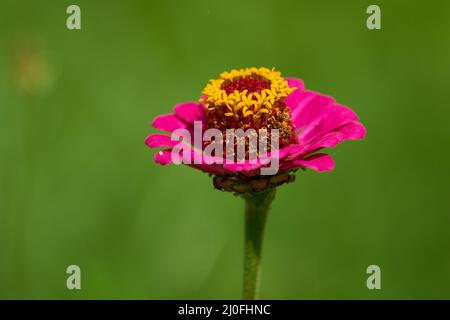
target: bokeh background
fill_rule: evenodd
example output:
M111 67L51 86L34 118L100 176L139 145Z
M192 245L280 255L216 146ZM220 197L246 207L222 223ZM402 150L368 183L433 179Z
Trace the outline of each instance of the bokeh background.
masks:
M267 226L261 280L261 298L273 299L424 298L450 298L449 100L450 70L450 1L375 1L382 9L382 31L368 31L366 8L374 1L261 1L131 1L82 0L44 1L1 0L0 11L0 298L229 299L241 297L243 238L243 201L231 195L214 190L208 175L180 166L161 167L153 163L153 154L143 143L155 115L169 112L175 103L197 99L207 81L227 69L250 66L276 67L286 76L302 77L308 88L335 96L340 103L351 106L359 115L369 131L365 141L348 142L331 151L336 161L335 172L321 174L310 171L298 173L296 183L279 188ZM370 291L366 288L366 268L373 263L382 267L382 290ZM82 291L66 289L66 267L74 263L82 267ZM75 3L81 7L82 30L66 30L66 6Z

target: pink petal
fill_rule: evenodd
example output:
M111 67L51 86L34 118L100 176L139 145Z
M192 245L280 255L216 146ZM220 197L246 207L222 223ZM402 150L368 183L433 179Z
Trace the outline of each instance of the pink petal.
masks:
M159 163L157 164L166 165L172 163L171 156L171 150L163 150L156 153L155 152L154 158L155 162Z
M188 103L183 103L175 106L174 111L176 115L177 116L184 121L189 124L193 124L194 121L205 121L206 119L205 108L203 104L192 102L186 102Z
M155 160L159 163L161 163L157 160L161 160L164 164L182 161L183 163L201 170L210 173L225 173L225 169L223 169L223 165L224 159L217 157L212 157L202 153L202 150L198 150L189 144L185 144L183 148L179 150L179 152L175 154L172 160L172 149L165 150L161 153L157 153L155 156ZM179 144L179 141L173 141L173 147ZM164 141L168 143L170 141L166 140ZM156 159L156 157L157 156L160 158Z
M284 147L279 150L278 149L278 153L274 152L271 153L267 156L272 157L278 157L279 159L283 159L292 155L293 154L297 154L302 151L304 147L300 145L296 144L295 144L285 147Z
M256 174L255 171L266 165L270 163L272 158L278 158L281 165L282 159L286 158L294 154L297 155L302 151L304 147L299 145L292 145L280 149L278 152L273 152L269 153L263 158L258 158L255 163L251 163L248 160L243 163L224 164L224 168L232 172L241 172L247 175L252 175Z
M292 113L292 119L296 118L298 113L300 108L307 103L309 99L313 98L316 95L313 92L306 90L302 87L302 89L298 89L293 92L286 98L285 102L287 106L291 109Z
M226 170L220 162L214 163L213 160L217 161L222 159L206 156L208 155L203 155L202 162L198 164L194 163L195 156L200 156L201 152L195 149L188 145L186 145L185 150L188 154L178 154L179 158L175 159L179 161L184 160L184 164L207 173L220 175L231 174L232 172ZM156 162L162 165L173 163L172 154L172 149L163 150L155 154L154 158ZM188 156L191 152L190 164L188 161ZM208 159L209 161L213 164L207 164Z
M310 126L311 130L303 132L298 136L299 144L303 145L302 141L306 143L305 149L309 150L313 150L326 147L331 148L346 140L355 139L360 139L364 138L366 132L364 126L358 122L352 122L344 124L342 127L338 128L334 131L328 131L339 124L346 121L345 115L341 117L338 116L334 119L330 119L325 117L318 121L318 124L314 126Z
M332 148L346 140L353 140L362 139L365 137L366 131L365 127L361 123L357 122L351 122L338 129L335 131L333 131L321 136L307 144L302 144L300 148L292 148L292 151L288 154L287 159L294 159L323 148Z
M307 142L312 140L325 134L335 130L345 125L350 122L359 120L358 119L357 115L348 107L337 104L333 104L324 110L324 113L307 125L304 130L300 133L299 137L299 141L303 140Z
M319 172L330 171L334 170L334 161L332 157L327 154L315 154L311 156L304 159L299 160L295 160L292 162L294 166L303 167L307 167L315 170Z
M150 147L150 148L169 147L173 147L179 142L177 141L172 141L170 137L166 135L162 134L152 134L147 137L145 141L146 145Z
M152 123L153 127L162 131L171 132L179 128L187 128L187 125L180 119L175 115L173 114L166 114L164 115L160 115L155 118Z
M299 143L302 144L309 143L314 140L345 125L350 122L359 120L357 116L350 108L335 103L333 98L309 91L303 91L291 102L297 104L293 106L292 117L292 121L296 128L300 133L298 139Z
M293 110L292 115L292 120L297 130L302 129L312 122L318 119L325 114L328 113L331 107L335 102L333 98L327 96L321 95L315 92L309 91L304 91L297 95L296 106L292 106Z
M325 148L332 148L334 147L345 140L345 134L338 132L332 132L322 136L316 140L312 143L306 145L303 151L303 154L314 151L318 149Z
M310 102L316 95L316 93L311 91L305 90L301 90L303 91L296 90L288 96L286 100L286 104L292 111L292 119L293 121L299 118L299 114L302 111L306 104Z
M269 164L274 158L278 159L281 164L281 160L293 154L298 154L298 152L302 150L303 147L299 145L291 145L278 150L278 152L271 152L264 155L260 155L252 164L248 159L243 163L235 163L229 164L225 163L224 168L232 172L248 172L253 172Z
M366 134L366 128L359 122L355 121L349 123L338 130L340 132L344 134L345 136L345 140L357 140L364 139Z
M264 164L259 161L256 163L252 164L247 161L247 162L240 164L241 163L226 164L225 162L224 167L225 169L232 172L251 171L259 169L260 167L264 165Z

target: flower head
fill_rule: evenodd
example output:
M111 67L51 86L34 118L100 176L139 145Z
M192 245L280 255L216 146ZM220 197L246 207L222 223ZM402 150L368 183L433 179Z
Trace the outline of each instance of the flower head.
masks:
M153 134L147 137L146 144L152 148L167 148L155 154L155 162L165 165L174 162L173 155L179 144L183 145L181 155L184 159L183 163L208 173L215 175L214 184L218 189L240 193L261 191L293 180L292 172L298 169L311 168L317 171L331 171L334 167L334 162L330 155L317 152L324 148L331 148L346 140L363 139L366 131L356 115L351 109L335 102L333 98L305 89L301 80L293 78L283 78L280 73L274 69L260 68L248 68L222 73L218 79L210 80L204 90L199 102L188 102L175 106L174 113L157 116L152 123L155 128L172 134L172 138L162 134ZM197 130L215 130L219 132L214 139L201 139L200 144L191 142L191 136L198 134ZM276 161L277 169L274 175L264 175L263 171L271 166L271 161ZM251 132L244 136L227 136L231 130L239 130ZM246 152L240 156L234 152L243 140ZM251 153L255 150L266 155L254 160ZM230 158L228 148L231 143L233 153ZM180 130L184 130L184 134L175 134ZM269 145L260 142L277 142ZM259 141L257 145L250 141ZM191 158L197 160L192 163Z

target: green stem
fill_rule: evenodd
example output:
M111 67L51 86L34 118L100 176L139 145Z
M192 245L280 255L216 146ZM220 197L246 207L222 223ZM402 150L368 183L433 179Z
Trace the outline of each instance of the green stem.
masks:
M256 299L258 288L258 282L264 230L271 203L275 196L275 188L258 193L250 193L243 196L246 202L245 221L245 235L244 258L244 270L243 293L243 299L248 300Z

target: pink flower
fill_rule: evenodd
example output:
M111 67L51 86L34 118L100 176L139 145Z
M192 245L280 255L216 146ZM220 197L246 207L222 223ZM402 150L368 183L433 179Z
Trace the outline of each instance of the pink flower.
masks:
M334 160L330 155L318 151L327 148L332 148L346 140L364 139L367 130L358 120L358 116L348 107L339 104L331 97L305 89L302 80L294 78L282 78L280 72L264 68L248 68L222 73L219 79L213 80L207 85L199 102L187 102L174 106L174 113L157 116L152 123L154 128L170 133L178 129L186 129L194 136L194 121L200 121L203 129L215 128L225 132L226 129L279 129L279 152L270 152L268 157L276 157L279 164L278 178L271 177L273 184L277 185L276 179L280 180L280 176L287 177L289 173L298 169L310 168L320 172L334 170ZM261 178L260 170L268 164L260 159L255 163L246 160L241 163L211 163L208 155L191 146L190 151L193 156L200 156L201 162L191 163L187 165L216 176L215 185L221 190L236 191L234 187L227 189L227 183L235 184L228 180L255 184L262 183L262 186L255 188L267 188L271 182ZM144 142L151 148L166 148L155 153L154 160L163 166L172 163L172 150L180 141L173 141L168 134L150 134ZM291 181L281 179L282 183Z
M265 68L248 68L222 73L219 79L212 80L206 85L199 102L189 102L176 105L173 113L157 116L152 123L155 128L171 134L152 134L146 138L145 143L151 148L165 148L155 154L155 161L162 165L183 163L210 174L214 175L214 185L218 190L234 192L245 200L244 264L243 299L254 299L257 295L259 267L260 266L264 228L271 204L275 197L277 186L293 181L296 176L291 173L299 169L310 168L320 172L334 170L334 161L329 154L318 152L325 148L332 148L346 140L364 139L366 131L356 115L350 108L336 103L333 98L305 89L302 80L293 78L283 78L279 72ZM268 169L275 169L274 173L268 173ZM253 157L257 152L259 157Z

